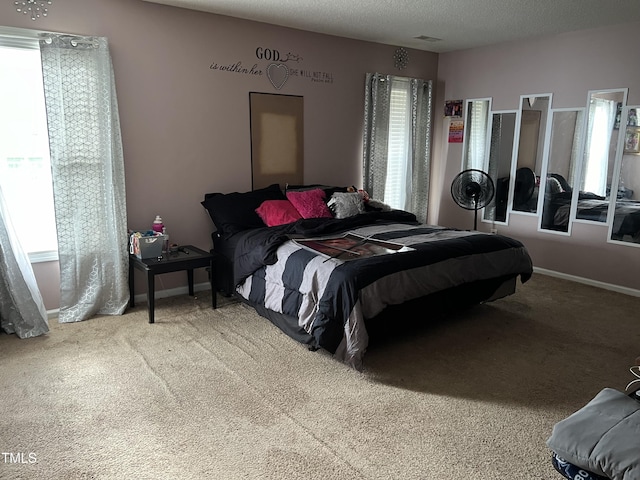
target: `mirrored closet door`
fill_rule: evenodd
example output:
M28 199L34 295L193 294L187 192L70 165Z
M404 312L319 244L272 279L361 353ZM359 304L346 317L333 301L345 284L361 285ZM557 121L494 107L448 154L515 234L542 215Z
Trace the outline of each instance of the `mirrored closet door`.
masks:
M511 111L499 111L491 112L490 139L488 165L486 171L494 182L495 192L493 201L484 209L483 221L502 223L507 223L509 183L514 141L517 111Z
M584 109L552 109L550 119L549 152L543 166L539 191L540 210L539 226L540 230L569 234L570 226L572 194L575 183L575 176L579 160L581 156L584 113Z
M545 152L547 124L551 102L551 93L541 95L522 95L520 101L520 119L518 133L518 144L516 162L512 169L514 180L512 184L512 211L517 212L536 214L538 209L538 182L541 174Z
M628 88L607 90L590 91L588 95L586 127L584 142L584 152L580 167L578 189L574 189L572 201L573 218L579 221L607 223L609 208L616 196L610 194L613 180L613 173L620 136L620 132L625 133L624 124L621 129L621 120L622 110L626 103Z
M640 106L623 107L619 129L620 133L619 152L613 174L612 190L615 194L611 194L613 201L609 217L609 240L635 246L640 246L640 124L637 117L640 112Z

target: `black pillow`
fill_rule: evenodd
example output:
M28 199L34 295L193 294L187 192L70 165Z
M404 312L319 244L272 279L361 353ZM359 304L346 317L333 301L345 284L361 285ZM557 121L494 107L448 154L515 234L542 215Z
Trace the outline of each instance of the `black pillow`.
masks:
M303 191L315 189L320 189L324 190L325 194L325 200L328 201L335 192L343 193L348 191L348 187L341 187L324 185L320 184L298 185L291 185L287 184L285 187L285 191Z
M222 236L226 237L247 229L265 227L264 223L255 210L266 200L282 200L286 199L278 184L273 184L268 187L244 193L235 192L226 194L220 193L207 193L201 203L208 212L214 224Z

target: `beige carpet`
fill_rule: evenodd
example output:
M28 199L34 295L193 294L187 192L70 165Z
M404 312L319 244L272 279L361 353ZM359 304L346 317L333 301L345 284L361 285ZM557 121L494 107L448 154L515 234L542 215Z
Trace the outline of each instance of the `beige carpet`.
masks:
M582 406L604 387L623 388L634 377L627 371L640 352L639 299L537 274L513 296L436 321L417 332L373 342L365 358L366 371L358 373L322 352L309 352L245 306L222 298L217 311L212 311L208 294L157 300L156 324L148 325L145 302L120 317L101 317L77 324L52 323L48 336L25 340L0 334L0 479L385 479L400 480L561 479L552 467L545 442L555 423Z

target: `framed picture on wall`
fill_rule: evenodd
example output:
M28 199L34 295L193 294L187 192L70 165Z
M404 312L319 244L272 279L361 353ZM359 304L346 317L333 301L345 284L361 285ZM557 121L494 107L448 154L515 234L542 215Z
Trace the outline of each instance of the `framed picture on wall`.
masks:
M617 106L616 115L614 123L614 129L617 130L620 128L622 109L622 103L618 101Z
M250 121L252 189L264 188L274 183L278 183L284 189L286 184L299 185L303 184L304 147L303 128L304 97L299 96L254 92L250 92Z
M640 128L627 128L625 136L624 153L627 154L640 154Z

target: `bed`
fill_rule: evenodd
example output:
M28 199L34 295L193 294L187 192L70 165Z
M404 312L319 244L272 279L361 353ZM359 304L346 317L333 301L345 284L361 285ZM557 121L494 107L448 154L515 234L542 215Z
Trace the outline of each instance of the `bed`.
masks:
M532 260L523 244L508 237L420 224L412 213L391 209L381 203L366 198L366 194L337 187L304 186L282 192L276 184L266 188L244 193L206 194L203 203L217 229L212 236L219 267L218 286L223 293L235 295L296 340L314 349L323 349L354 368L362 369L364 356L369 343L369 328L381 322L391 326L389 314L402 312L402 317L395 317L392 328L403 328L403 316L426 322L431 314L444 305L471 305L495 299L514 293L517 279L525 283L532 274ZM407 307L414 309L419 307L422 315L407 315Z
M640 243L640 201L628 200L617 200L615 210L612 232L612 239L617 240L626 240L625 237L630 237L633 242Z
M612 240L622 240L626 237L630 237L634 242L640 242L640 202L632 200L616 200L612 232ZM571 199L561 195L557 195L552 197L548 205L547 216L543 217L543 228L567 231L571 208ZM610 200L599 198L592 198L588 195L581 195L578 201L576 217L577 219L601 222L606 223ZM545 220L551 220L548 224Z
M542 218L542 228L567 232L570 219L572 198L573 193L570 187L562 176L552 173L547 179L547 187ZM612 240L626 240L630 239L635 242L640 242L640 201L630 199L625 196L633 191L622 189L624 193L619 192L615 205L612 233ZM576 219L600 222L606 223L610 202L608 198L591 193L580 191L578 197Z

